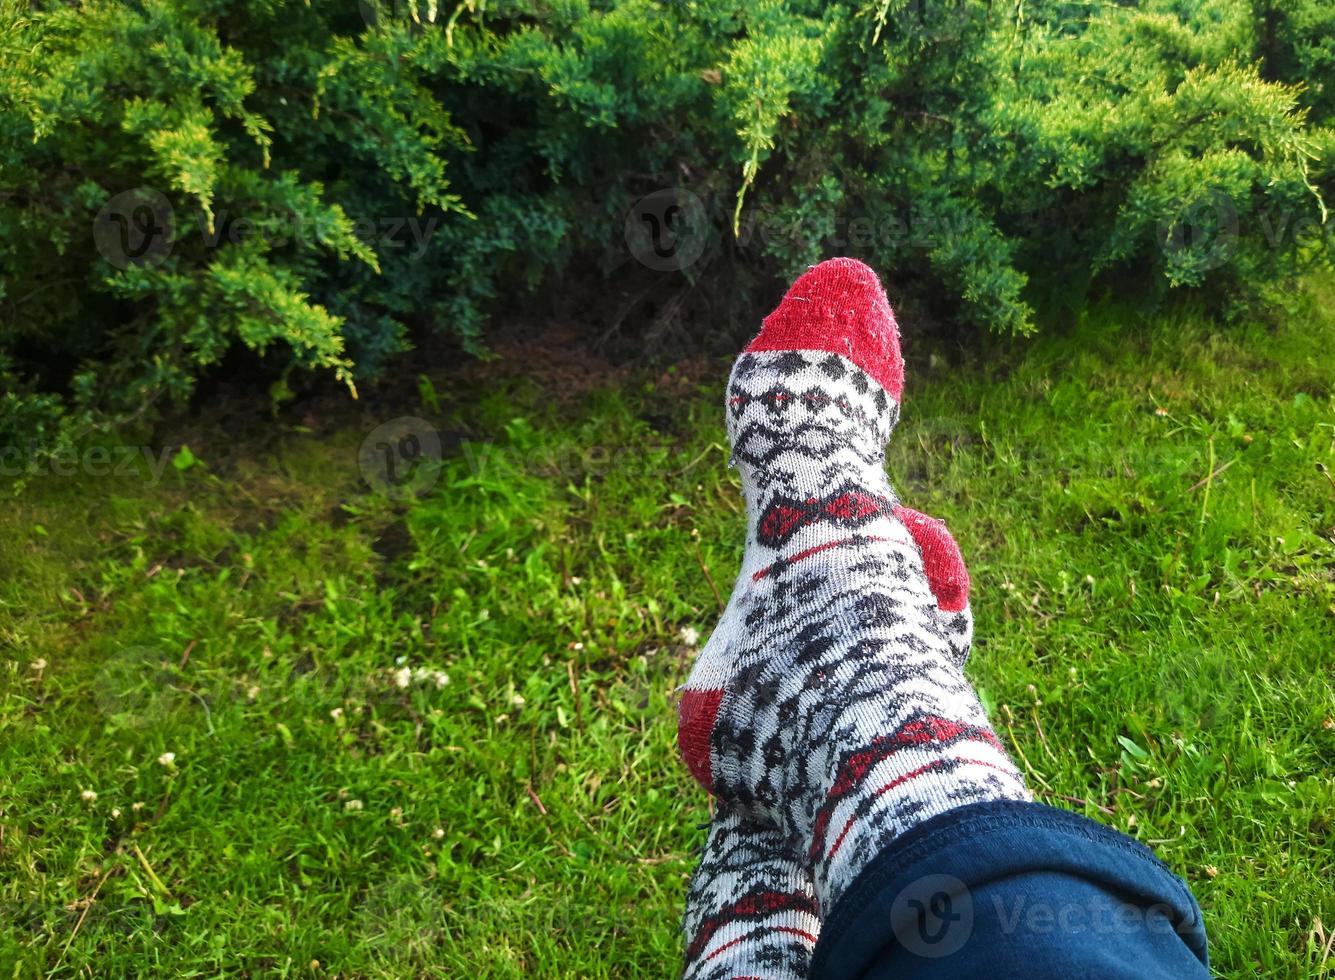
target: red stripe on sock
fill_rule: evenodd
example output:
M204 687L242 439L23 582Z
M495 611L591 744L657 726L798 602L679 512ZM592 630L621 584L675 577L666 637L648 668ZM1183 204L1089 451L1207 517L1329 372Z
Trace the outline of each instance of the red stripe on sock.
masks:
M818 856L828 823L839 801L857 788L876 765L903 749L935 744L943 746L957 741L970 740L982 742L1004 753L1004 748L990 728L949 720L938 716L920 715L912 718L890 735L877 737L867 746L849 755L840 762L839 769L814 824L810 853L813 860Z
M817 937L806 931L793 927L777 927L770 931L797 935L813 943L817 942ZM706 957L704 962L711 960L729 948L752 937L748 935L736 938L722 945ZM738 978L738 980L745 980L745 978Z
M705 963L719 955L727 949L743 941L748 937L744 936L730 941L722 945L707 957L705 957Z
M946 719L936 716L928 716L914 719L901 727L894 737L897 744L901 746L921 745L936 742L944 743L965 738L984 742L1003 752L1003 747L993 731L985 727Z
M805 912L812 915L818 914L818 908L813 900L808 896L797 893L769 891L748 894L704 921L687 951L686 958L692 960L701 953L719 929L730 922L748 919L757 919L783 912Z
M983 760L957 757L946 759L937 759L900 776L873 792L870 798L876 798L928 772L945 767L950 764L973 764L985 766L1009 774L1014 771ZM839 849L857 818L855 813L847 822L825 858L826 861L832 860Z
M753 573L753 581L759 581L771 574L777 568L785 568L828 549L867 542L883 542L891 539L879 536L864 536L856 535L851 537L828 542L805 549L789 557L781 559Z

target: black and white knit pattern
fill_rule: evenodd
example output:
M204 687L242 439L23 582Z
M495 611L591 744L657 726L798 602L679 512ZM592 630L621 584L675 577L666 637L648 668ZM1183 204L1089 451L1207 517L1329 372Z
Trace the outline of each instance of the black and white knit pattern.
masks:
M815 351L744 353L734 368L727 394L727 425L748 508L748 539L742 569L724 615L696 663L683 695L682 743L688 764L716 796L758 826L772 828L807 856L821 908L826 911L865 864L895 836L935 814L979 800L1029 798L1023 781L989 726L984 710L961 671L972 637L970 613L943 614L931 589L915 539L895 511L898 501L883 470L884 446L898 418L899 405L873 380L843 356ZM709 724L707 759L689 757L702 724Z
M739 978L762 978L766 980L799 980L806 977L819 929L818 908L804 860L777 831L760 828L748 822L738 809L721 806L712 820L703 853L690 885L685 919L686 961L684 980L735 980Z
M937 609L937 617L939 629L945 637L953 660L961 670L967 663L972 648L973 634L973 618L971 606L967 606L961 611L951 613Z

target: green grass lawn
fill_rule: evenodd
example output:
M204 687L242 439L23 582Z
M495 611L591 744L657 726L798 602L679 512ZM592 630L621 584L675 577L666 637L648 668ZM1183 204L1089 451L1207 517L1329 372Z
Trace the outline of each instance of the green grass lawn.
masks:
M421 386L421 401L333 431L276 420L262 440L192 439L197 464L161 475L38 476L0 511L0 970L18 976L303 976L668 977L679 968L679 908L708 805L676 759L673 698L728 591L744 535L739 492L722 447L722 362L708 372L666 372L554 403L539 385L512 380ZM985 350L960 364L910 348L905 412L888 461L906 503L949 520L973 571L979 639L969 671L1039 798L1083 812L1147 842L1192 885L1205 910L1220 976L1329 976L1335 913L1335 694L1335 484L1320 466L1335 470L1335 315L1297 313L1284 328L1209 329L1187 312L1145 323L1105 310L1035 342ZM471 437L447 458L435 487L408 503L365 489L357 445L377 421L406 413Z

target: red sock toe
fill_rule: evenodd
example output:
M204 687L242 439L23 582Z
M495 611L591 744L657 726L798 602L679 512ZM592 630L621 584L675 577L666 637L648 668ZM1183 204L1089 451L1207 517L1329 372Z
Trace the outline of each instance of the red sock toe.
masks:
M801 350L824 350L845 356L878 382L897 403L902 399L903 367L896 320L878 278L866 264L850 258L834 258L812 267L795 281L777 308L765 320L760 334L747 346L746 351Z

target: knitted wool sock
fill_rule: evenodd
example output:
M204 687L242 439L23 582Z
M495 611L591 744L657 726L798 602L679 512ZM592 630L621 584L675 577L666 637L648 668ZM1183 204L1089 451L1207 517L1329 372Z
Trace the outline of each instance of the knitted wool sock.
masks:
M704 850L689 889L684 926L687 953L683 980L798 980L805 979L819 930L818 909L809 874L800 856L779 832L750 824L738 810L721 805L712 820Z
M711 823L705 846L691 883L683 926L687 948L683 980L804 980L820 930L819 911L805 857L780 832L751 823L736 809L720 805ZM927 565L939 571L933 583L939 628L950 640L953 658L962 668L971 650L972 618L968 602L968 578L958 548L943 522L903 507L902 515L910 529L922 529L915 536Z
M898 417L903 372L894 317L872 270L854 260L836 258L801 276L734 366L728 390L728 431L748 508L748 536L742 570L724 615L693 669L680 705L679 740L685 761L697 779L746 820L800 846L811 867L815 893L825 913L867 863L900 833L940 812L981 800L1031 798L960 669L968 648L967 575L944 525L901 507L883 471L883 450Z

